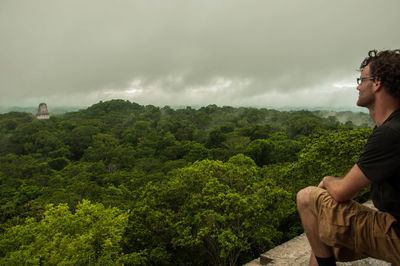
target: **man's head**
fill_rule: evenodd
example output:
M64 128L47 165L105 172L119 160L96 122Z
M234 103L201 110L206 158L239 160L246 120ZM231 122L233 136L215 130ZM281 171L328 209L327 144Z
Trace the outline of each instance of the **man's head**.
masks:
M368 52L368 57L366 57L360 66L360 71L362 72L364 68L369 67L369 71L370 77L377 79L390 95L400 100L400 49L395 50L387 50L379 52L372 50Z

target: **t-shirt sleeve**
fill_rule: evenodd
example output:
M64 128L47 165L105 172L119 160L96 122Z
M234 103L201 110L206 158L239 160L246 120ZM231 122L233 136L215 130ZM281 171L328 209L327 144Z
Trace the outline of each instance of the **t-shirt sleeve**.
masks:
M382 182L385 178L390 178L399 173L400 157L398 145L399 145L399 137L394 130L388 127L382 126L375 129L369 138L363 152L357 162L357 164L361 170L371 182Z

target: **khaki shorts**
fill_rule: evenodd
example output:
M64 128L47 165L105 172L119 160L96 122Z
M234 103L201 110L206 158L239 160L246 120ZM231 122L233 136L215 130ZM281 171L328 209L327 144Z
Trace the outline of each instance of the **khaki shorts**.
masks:
M397 222L395 218L387 213L371 209L352 200L340 203L336 202L325 190L316 187L311 190L310 197L311 207L318 220L319 234L321 241L333 248L335 256L338 261L350 261L368 257L372 257L390 262L396 265L400 265L400 238L392 227L393 224Z

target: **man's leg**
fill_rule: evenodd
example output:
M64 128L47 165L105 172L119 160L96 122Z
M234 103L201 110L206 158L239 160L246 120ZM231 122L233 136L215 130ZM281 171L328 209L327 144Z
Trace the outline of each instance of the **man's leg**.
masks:
M309 265L311 266L318 265L317 261L313 252L312 250L311 252L309 261Z
M319 237L318 228L318 223L317 218L314 214L311 209L310 200L310 191L311 187L307 187L298 192L297 197L297 205L300 216L302 221L303 227L311 247L312 251L310 259L310 265L318 265L316 260L312 258L314 257L325 258L329 258L333 256L332 248L328 246L321 241ZM315 254L315 256L312 255Z

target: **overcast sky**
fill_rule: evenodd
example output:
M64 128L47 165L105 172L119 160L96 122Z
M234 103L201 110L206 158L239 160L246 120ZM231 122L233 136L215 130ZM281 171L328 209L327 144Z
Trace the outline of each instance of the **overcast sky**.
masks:
M339 0L332 1L312 0L212 0L208 1L174 0L107 0L0 0L0 105L35 106L44 101L49 107L67 105L80 106L93 104L101 100L120 98L143 104L151 104L159 106L198 105L204 106L210 104L237 106L278 107L286 106L331 107L354 107L358 95L355 80L359 75L357 68L370 49L391 49L400 48L400 0Z

